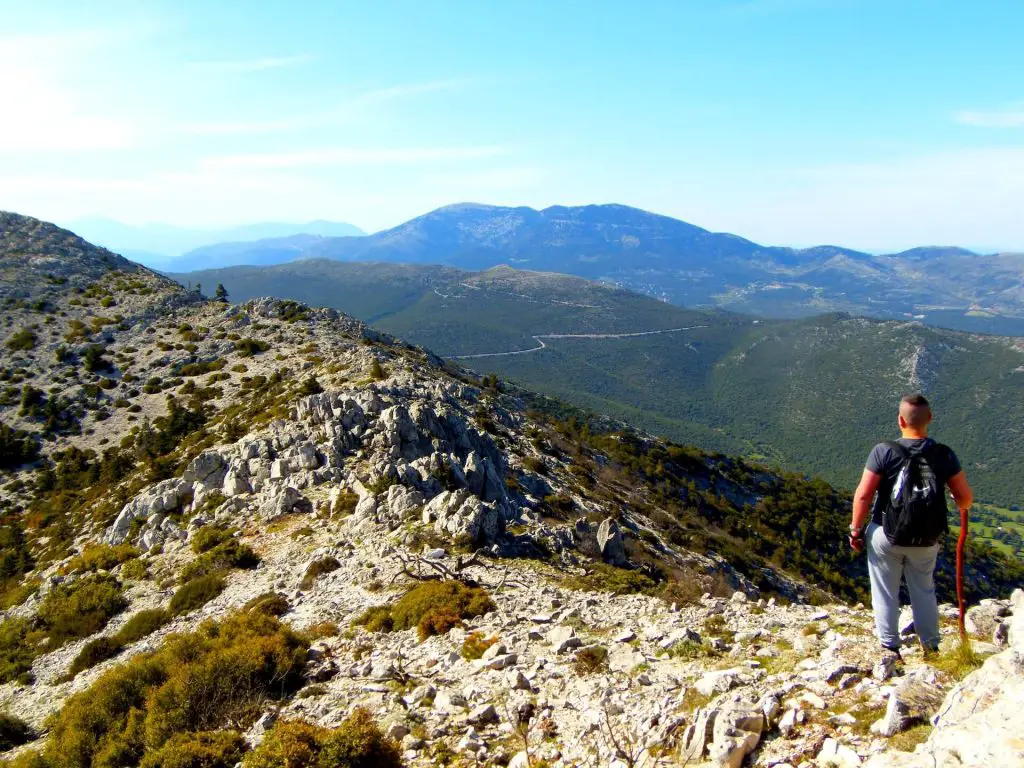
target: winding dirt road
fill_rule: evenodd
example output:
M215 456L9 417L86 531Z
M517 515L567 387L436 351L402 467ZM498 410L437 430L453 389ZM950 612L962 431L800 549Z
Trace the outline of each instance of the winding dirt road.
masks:
M492 357L522 355L540 351L547 347L543 340L566 339L620 339L672 333L710 327L706 325L697 325L686 327L617 334L547 334L533 335L532 338L539 343L537 347L524 350L450 356L454 359L476 359Z

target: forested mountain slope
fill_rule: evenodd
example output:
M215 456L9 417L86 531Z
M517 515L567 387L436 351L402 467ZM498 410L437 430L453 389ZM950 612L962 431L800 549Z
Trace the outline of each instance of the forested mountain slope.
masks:
M238 301L266 293L334 307L478 370L495 373L598 412L608 413L653 432L710 449L746 455L824 477L845 487L854 484L873 443L895 434L894 404L904 392L921 389L933 398L938 416L934 434L958 449L981 497L1007 505L1024 504L1024 344L1020 340L935 329L915 322L877 321L834 314L792 321L764 320L724 312L687 310L627 291L567 276L499 268L480 273L414 265L348 264L316 260L260 269L239 268L177 277L201 281L207 290L220 281Z

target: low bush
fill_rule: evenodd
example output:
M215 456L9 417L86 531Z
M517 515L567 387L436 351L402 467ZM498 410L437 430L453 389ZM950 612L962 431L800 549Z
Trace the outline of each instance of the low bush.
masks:
M170 601L169 608L172 615L181 615L201 607L221 593L226 586L224 579L217 575L208 575L199 577L185 583L177 590Z
M65 569L66 573L105 571L111 570L117 566L139 556L139 552L135 547L124 544L117 546L111 546L103 544L86 544L81 553L70 560Z
M233 568L251 569L256 567L259 562L259 558L251 548L234 539L230 539L217 545L205 552L190 563L182 570L181 579L182 584L200 577L221 574Z
M0 713L0 753L31 741L35 736L30 726L21 719L4 713Z
M90 574L68 585L59 585L49 592L40 605L37 616L39 624L51 642L51 647L57 647L71 640L88 636L102 630L113 616L121 612L128 604L122 593L120 583L112 576L101 574Z
M335 571L341 567L340 563L335 557L328 556L319 558L310 563L306 570L301 583L303 589L311 589L315 584L318 577L325 574Z
M212 361L205 361L186 364L175 371L175 375L187 377L197 376L221 370L226 366L227 361L223 357Z
M128 561L124 564L121 573L122 578L132 581L140 581L146 578L147 574L146 564L141 560L136 558Z
M601 672L607 669L608 665L608 652L606 648L599 646L593 646L581 649L576 655L573 662L573 668L577 675L581 676L585 676Z
M400 768L403 764L397 744L384 734L366 709L358 707L336 728L330 729L316 726L304 721L279 721L258 748L246 756L243 762L244 768Z
M39 454L39 449L37 437L31 433L20 429L12 428L5 424L0 423L0 470L7 470L14 469L24 464L35 460Z
M115 636L118 641L126 645L136 642L148 636L166 624L171 618L167 611L161 608L142 610L132 616L119 630Z
M31 329L23 328L12 335L6 342L7 349L14 351L28 351L35 347L37 339L36 335Z
M146 755L138 768L233 768L242 758L246 748L246 741L236 730L218 731L175 734L159 749Z
M35 657L35 652L27 641L27 636L31 629L30 621L23 618L10 618L0 623L0 683L15 681L30 681L32 662Z
M285 596L274 592L267 592L256 597L247 602L242 609L247 612L257 612L271 616L278 617L290 610L289 602Z
M88 346L82 358L85 369L90 372L95 373L113 368L112 362L103 356L106 350L104 345L97 344Z
M488 638L482 632L471 632L465 639L462 646L461 653L462 658L469 660L481 659L485 651L497 642L497 637L492 637Z
M340 635L340 629L336 623L332 622L321 622L308 628L305 633L308 638L312 641L323 638L330 637L334 637Z
M157 651L137 657L104 673L86 690L73 696L52 720L50 738L39 760L39 768L90 768L141 765L154 768L194 768L237 764L242 745L227 732L209 733L227 726L245 730L269 702L290 695L301 686L307 646L300 636L270 617L259 614L240 614L218 622L206 622L193 633L171 636Z
M79 673L117 655L126 646L144 638L164 625L170 620L170 616L164 609L151 609L142 611L133 616L115 635L96 638L85 645L73 661L68 671L68 676L72 678Z
M73 677L79 673L117 655L124 646L112 636L102 636L88 642L74 659L68 671L68 676Z
M469 587L457 581L432 581L416 585L392 605L371 608L355 621L371 631L400 631L416 627L421 641L433 635L444 634L453 627L462 625L463 620L482 615L494 609L495 605L486 591L479 587Z
M233 537L233 533L228 529L213 525L208 525L198 529L192 536L190 543L191 549L197 554L202 554L227 541Z
M270 348L270 344L267 342L250 338L242 338L234 343L235 350L242 357L250 357L266 351Z

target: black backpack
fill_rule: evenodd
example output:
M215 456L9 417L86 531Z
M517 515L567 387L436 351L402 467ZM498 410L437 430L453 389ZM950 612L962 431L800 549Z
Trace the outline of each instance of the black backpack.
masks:
M926 440L923 445L910 449L896 442L886 442L902 460L899 470L894 480L883 514L883 530L891 544L899 546L932 546L948 531L948 511L943 481L937 475L930 461L939 445L931 440Z

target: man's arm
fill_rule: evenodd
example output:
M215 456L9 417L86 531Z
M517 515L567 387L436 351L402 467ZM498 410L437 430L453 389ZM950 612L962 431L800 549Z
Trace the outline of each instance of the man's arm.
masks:
M860 529L865 527L868 521L870 505L883 476L868 469L864 469L859 485L855 492L853 500L853 512L851 524L851 528Z
M948 480L947 484L951 493L960 512L961 524L962 529L967 530L969 518L969 511L973 501L973 493L967 481L965 473L962 470Z
M852 519L850 527L850 537L849 542L852 549L856 552L861 552L864 548L864 530L868 521L870 504L880 483L882 475L865 468L860 482L854 494Z

